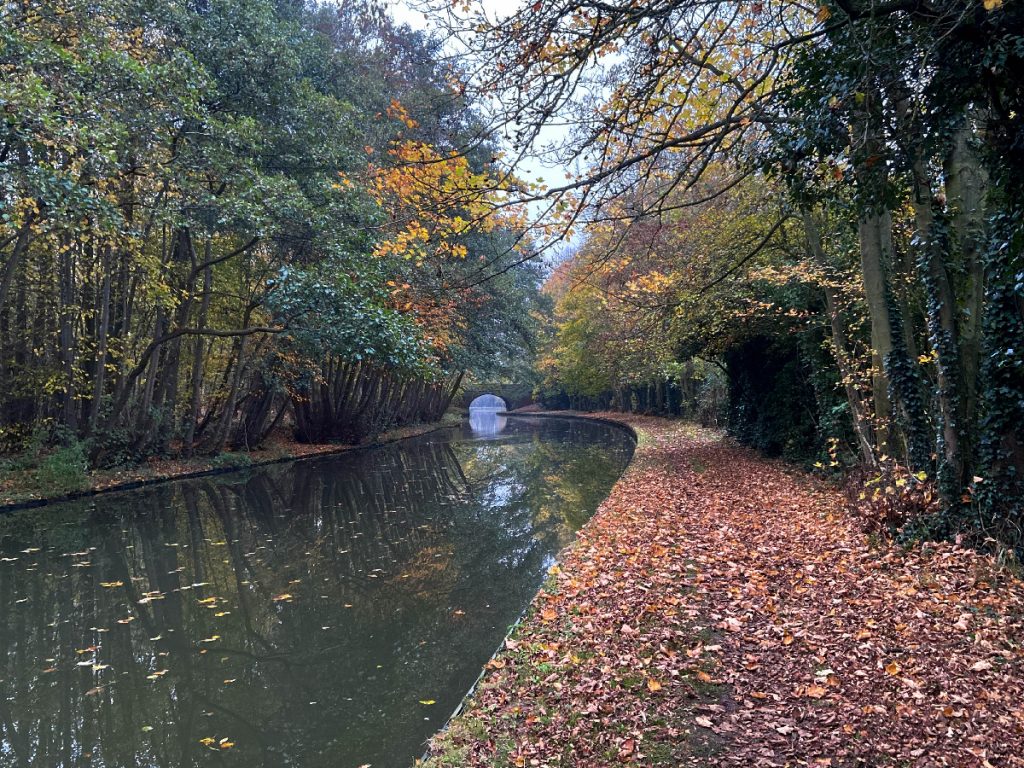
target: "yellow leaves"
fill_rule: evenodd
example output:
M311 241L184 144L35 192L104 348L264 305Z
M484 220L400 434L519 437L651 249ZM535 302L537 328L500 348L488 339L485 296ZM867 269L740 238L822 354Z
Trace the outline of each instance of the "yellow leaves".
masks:
M983 6L985 10L990 12L1001 8L1003 4L1003 0L983 0Z
M813 684L804 689L804 695L809 698L813 698L818 699L823 697L827 693L827 689L825 687L818 684Z
M386 113L388 117L399 122L406 128L411 130L416 128L420 125L416 120L411 117L405 107L396 99L392 99L389 105L386 109Z
M276 596L272 598L272 602L289 602L293 600L293 596L289 593L284 593Z
M895 661L890 661L884 668L886 673L892 676L896 676L900 674L901 670L901 666Z
M426 699L418 701L422 705L428 706L436 704L436 701L432 699Z
M235 746L235 742L231 741L226 737L219 740L213 737L208 736L199 740L199 743L208 748L213 749L225 750L233 748Z
M557 611L549 607L544 609L540 613L541 619L545 622L550 622L557 618Z
M650 692L655 693L662 690L663 686L660 682L652 678L648 678L646 682L647 688Z
M371 165L368 170L368 192L384 210L391 225L391 233L378 243L375 252L378 257L396 256L413 260L418 264L431 257L446 259L464 259L469 252L458 239L474 231L489 232L498 226L523 222L523 212L514 207L505 208L505 195L517 182L511 177L500 182L486 173L474 173L466 158L454 152L443 154L430 144L407 140L395 142L389 150L394 166Z

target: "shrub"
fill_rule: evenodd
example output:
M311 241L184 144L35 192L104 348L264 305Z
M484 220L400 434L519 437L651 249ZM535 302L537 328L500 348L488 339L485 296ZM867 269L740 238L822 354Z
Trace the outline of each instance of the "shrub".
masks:
M242 452L225 452L216 455L210 458L209 463L211 467L219 469L228 469L249 467L253 465L253 459L248 453Z
M83 444L76 440L42 457L34 473L34 481L39 492L48 497L64 495L84 490L88 487L88 461Z
M918 529L930 525L939 513L941 506L935 483L923 473L914 474L890 459L886 461L877 469L861 468L852 472L847 476L845 488L849 509L860 521L864 531L892 536L905 529Z

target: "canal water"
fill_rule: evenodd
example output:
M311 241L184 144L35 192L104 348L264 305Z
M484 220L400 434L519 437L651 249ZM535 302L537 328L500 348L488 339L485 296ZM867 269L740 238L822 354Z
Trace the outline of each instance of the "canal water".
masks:
M185 481L0 516L0 765L16 768L236 766L240 768L408 768L452 711L537 590L556 554L595 510L632 457L633 441L619 429L583 420L509 418L491 412L466 424L384 447Z

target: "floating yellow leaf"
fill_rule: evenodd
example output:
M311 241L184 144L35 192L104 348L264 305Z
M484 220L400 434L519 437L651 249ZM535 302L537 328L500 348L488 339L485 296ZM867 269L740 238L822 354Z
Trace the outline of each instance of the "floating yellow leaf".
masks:
M424 700L420 700L419 703L423 705L432 705L436 703L436 701L432 699L428 699Z

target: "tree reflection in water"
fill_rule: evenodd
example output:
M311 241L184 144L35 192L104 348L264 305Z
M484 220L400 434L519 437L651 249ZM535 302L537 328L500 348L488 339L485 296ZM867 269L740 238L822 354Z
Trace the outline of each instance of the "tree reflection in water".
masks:
M21 768L224 765L229 766L407 766L449 714L539 585L547 566L604 497L632 454L627 436L604 425L576 421L514 419L482 440L470 425L381 449L189 481L0 517L0 639L6 652L0 677L0 764Z

